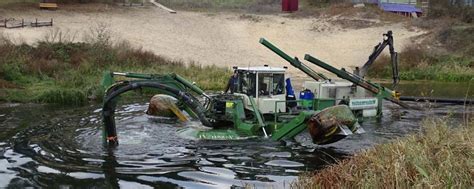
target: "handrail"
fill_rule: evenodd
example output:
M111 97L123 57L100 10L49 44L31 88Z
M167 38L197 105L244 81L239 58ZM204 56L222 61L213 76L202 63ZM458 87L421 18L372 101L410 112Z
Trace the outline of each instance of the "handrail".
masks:
M281 114L277 112L278 104L278 103L289 102L302 102L305 100L278 100L280 101L275 101L274 116L274 125L278 124L277 123L277 119L278 115L279 115Z
M258 122L264 133L265 137L268 137L267 133L265 129L265 125L258 109L253 98L249 98L249 100L254 111L254 113L256 117Z

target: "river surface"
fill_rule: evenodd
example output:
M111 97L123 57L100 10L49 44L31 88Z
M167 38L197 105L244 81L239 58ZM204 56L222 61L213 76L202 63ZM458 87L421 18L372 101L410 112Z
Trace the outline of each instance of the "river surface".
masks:
M341 141L329 145L319 146L311 143L308 134L302 133L293 140L276 142L265 139L251 139L236 141L203 141L186 139L176 134L177 129L199 123L195 122L184 124L168 124L160 123L144 114L148 104L139 102L121 104L117 109L116 118L120 145L114 149L105 148L102 144L101 106L94 105L78 108L49 105L27 104L0 104L0 187L15 188L31 187L64 188L119 188L234 188L245 187L268 188L289 188L299 175L306 171L314 171L363 149L409 134L420 132L420 121L427 117L446 116L459 123L465 113L473 114L473 108L469 106L425 103L417 104L424 107L425 111L406 110L390 103L384 104L384 116L380 119L365 120L361 125L367 133L358 135L352 135Z
M474 81L468 82L443 82L435 81L437 82L431 81L401 81L395 89L400 92L402 96L416 96L427 97L450 98L457 98L462 99L467 98L474 99ZM381 84L391 89L391 83L387 83L386 81Z

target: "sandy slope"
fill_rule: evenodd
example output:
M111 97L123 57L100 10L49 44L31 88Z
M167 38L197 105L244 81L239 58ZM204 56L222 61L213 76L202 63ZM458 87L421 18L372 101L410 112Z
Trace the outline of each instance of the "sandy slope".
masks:
M389 29L394 31L396 47L399 50L410 42L409 38L422 34L418 31L409 31L400 24L358 29L342 29L324 20L316 18L306 18L294 19L288 18L283 15L265 16L254 16L258 21L241 18L241 14L233 13L219 13L213 14L181 11L176 14L170 14L158 8L149 7L147 8L116 9L108 11L91 13L83 12L67 12L63 10L53 11L30 11L26 12L0 11L0 17L8 17L23 18L31 20L36 17L44 19L55 18L55 28L77 34L76 40L82 40L80 36L99 23L106 23L116 39L126 39L136 46L170 58L197 62L204 65L211 64L229 67L234 65L243 66L268 64L275 66L289 65L276 55L258 43L259 37L264 37L278 46L291 55L297 55L301 60L306 52L338 67L351 67L363 64L372 50L373 46L381 40L381 34ZM18 41L24 41L28 43L34 43L52 30L52 28L24 28L22 29L1 29L4 33ZM293 78L302 74L291 69Z

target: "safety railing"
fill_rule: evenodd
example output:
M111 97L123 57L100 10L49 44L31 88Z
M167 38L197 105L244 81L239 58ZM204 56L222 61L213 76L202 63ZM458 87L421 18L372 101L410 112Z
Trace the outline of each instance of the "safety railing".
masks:
M281 103L287 103L296 102L298 104L304 102L304 100L281 100L279 101L275 101L274 114L273 112L274 116L274 124L277 124L277 120L279 115L287 114L289 114L287 115L292 114L293 110L291 109L289 109L289 112L286 112L286 109L284 113L278 111L278 104ZM311 108L307 107L306 110L311 110ZM299 105L295 106L298 107L298 106ZM299 106L302 107L304 106Z

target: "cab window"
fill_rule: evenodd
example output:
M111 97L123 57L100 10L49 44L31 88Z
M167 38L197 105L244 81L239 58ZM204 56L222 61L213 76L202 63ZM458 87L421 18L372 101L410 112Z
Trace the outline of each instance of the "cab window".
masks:
M256 74L254 73L240 72L239 75L239 85L238 92L250 96L255 97L256 95L255 87L256 79Z
M273 84L273 75L270 73L259 73L258 76L258 83L259 81L258 88L259 88L258 91L259 95L270 95L270 92L272 92Z
M284 85L285 81L284 74L273 74L273 90L272 94L275 95L284 94Z

